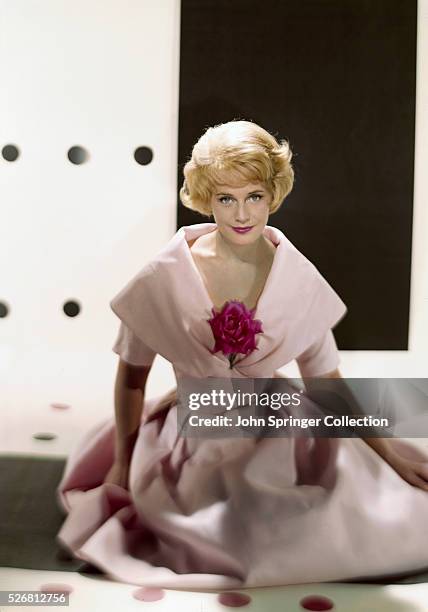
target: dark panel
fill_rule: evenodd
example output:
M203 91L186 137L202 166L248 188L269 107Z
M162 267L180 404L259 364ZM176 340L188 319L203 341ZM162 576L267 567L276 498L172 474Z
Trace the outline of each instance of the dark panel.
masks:
M416 0L281 0L182 0L179 131L179 187L182 181L182 169L196 140L207 126L235 119L254 120L276 136L289 139L293 151L296 179L294 189L278 212L270 217L269 224L276 226L317 266L348 306L349 313L334 331L340 349L404 350L408 348L414 147L417 9ZM178 205L178 226L209 220Z

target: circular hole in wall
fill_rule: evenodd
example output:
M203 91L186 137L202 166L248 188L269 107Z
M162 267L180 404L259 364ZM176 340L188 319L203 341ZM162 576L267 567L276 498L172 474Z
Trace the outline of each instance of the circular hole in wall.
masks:
M150 163L152 161L153 157L153 152L151 148L146 146L142 146L137 148L134 152L134 158L137 163L141 165L146 165Z
M73 300L68 300L70 301L65 302L63 306L63 310L66 315L70 317L74 317L78 315L79 314L81 309L80 305L77 301Z
M74 164L79 165L85 163L89 158L89 154L87 150L80 146L74 146L69 149L67 154L69 161Z
M17 146L13 144L6 144L2 149L2 155L5 160L11 162L15 161L19 156L19 150Z
M49 432L40 432L33 434L32 438L39 440L52 440L57 438L56 434Z
M0 302L0 318L3 318L7 316L9 312L9 309L6 303L4 302Z

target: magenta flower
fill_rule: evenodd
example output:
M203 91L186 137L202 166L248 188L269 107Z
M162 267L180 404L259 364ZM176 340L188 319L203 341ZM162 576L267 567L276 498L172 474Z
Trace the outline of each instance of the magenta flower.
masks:
M213 354L220 351L229 358L230 368L231 369L238 353L246 355L257 349L255 342L255 334L259 333L263 333L261 321L253 318L255 308L250 310L241 302L237 300L232 300L226 302L219 313L212 307L212 318L207 320L211 327L215 340L215 346L211 351Z

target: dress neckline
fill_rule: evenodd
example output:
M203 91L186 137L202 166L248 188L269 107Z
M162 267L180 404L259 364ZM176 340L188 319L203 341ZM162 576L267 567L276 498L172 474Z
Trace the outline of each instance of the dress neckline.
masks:
M217 312L217 308L214 304L211 298L207 288L190 250L189 241L194 241L199 237L217 230L217 224L212 223L199 225L209 226L207 231L200 231L194 236L189 237L185 230L192 226L183 227L183 238L185 245L185 252L190 264L194 277L200 288L211 311L214 310ZM281 241L276 242L273 238L270 226L264 226L263 235L269 239L275 247L275 252L269 272L255 306L251 309L254 314L259 314L262 302L272 282L273 275L279 258L279 249Z

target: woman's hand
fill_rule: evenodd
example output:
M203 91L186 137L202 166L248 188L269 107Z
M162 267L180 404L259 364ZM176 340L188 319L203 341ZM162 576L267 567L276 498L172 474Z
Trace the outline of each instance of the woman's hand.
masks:
M125 489L128 489L129 469L130 465L128 460L115 460L109 471L108 471L103 483L109 483L116 484L120 486Z
M413 461L396 454L394 454L388 457L388 462L395 471L405 480L411 484L428 492L428 462Z

